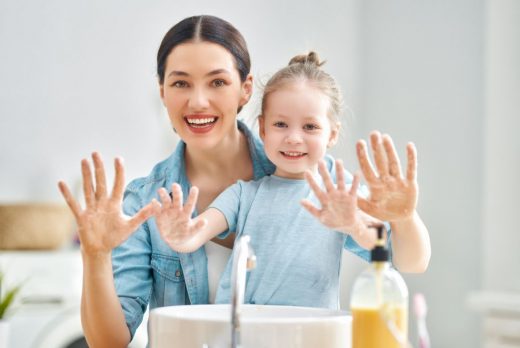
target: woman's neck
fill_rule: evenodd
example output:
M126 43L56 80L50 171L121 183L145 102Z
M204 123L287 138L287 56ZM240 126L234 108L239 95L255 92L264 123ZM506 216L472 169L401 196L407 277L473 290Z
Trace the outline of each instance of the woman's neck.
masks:
M191 148L187 145L185 151L186 169L187 175L190 180L200 177L206 177L211 176L217 178L227 176L235 176L241 172L238 168L244 165L251 165L247 139L244 134L237 129L231 135L225 138L216 146L210 149Z

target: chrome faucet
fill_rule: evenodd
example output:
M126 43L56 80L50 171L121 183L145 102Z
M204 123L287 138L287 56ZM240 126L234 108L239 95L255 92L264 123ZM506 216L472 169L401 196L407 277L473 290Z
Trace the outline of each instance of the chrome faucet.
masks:
M241 306L244 301L246 278L247 271L256 267L256 257L250 243L250 236L246 235L240 238L234 247L233 266L232 270L231 283L232 286L231 319L232 330L231 335L231 348L241 348L241 343L240 334L241 326L240 322Z

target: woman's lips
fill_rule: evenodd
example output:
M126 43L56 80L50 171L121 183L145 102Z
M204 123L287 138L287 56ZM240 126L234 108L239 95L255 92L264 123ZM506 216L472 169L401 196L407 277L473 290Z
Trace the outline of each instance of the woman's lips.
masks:
M204 133L210 132L218 121L218 117L211 115L191 115L184 117L185 122L190 130L195 133L199 134Z

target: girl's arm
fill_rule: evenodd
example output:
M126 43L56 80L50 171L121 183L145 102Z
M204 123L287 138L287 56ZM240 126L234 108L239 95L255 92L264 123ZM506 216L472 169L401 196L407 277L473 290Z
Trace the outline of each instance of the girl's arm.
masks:
M171 200L166 190L162 188L158 190L162 205L157 201L153 199L152 204L157 226L164 241L174 250L182 253L193 252L220 233L228 229L228 225L223 213L214 208L209 208L201 214L192 219L193 210L197 201L198 193L198 187L191 187L186 204L182 204L183 199L181 187L175 182L172 186L172 198Z
M371 145L373 152L376 169L375 170L368 159L366 143L362 140L357 143L357 153L360 166L370 190L370 196L366 199L358 198L358 205L366 213L376 218L390 223L392 230L391 238L392 242L393 263L401 272L423 272L427 269L431 254L431 249L428 231L416 210L418 198L418 187L416 175L417 169L417 155L415 147L411 142L407 146L407 167L406 178L402 175L400 162L390 135L383 136L375 130L370 136Z
M376 239L376 233L375 229L369 227L375 220L365 214L357 208L357 191L360 179L358 174L355 175L350 189L348 191L345 186L344 171L341 160L336 160L336 169L337 185L335 186L327 169L324 161L320 161L318 168L325 186L325 191L320 188L310 172L305 172L305 177L314 193L320 202L321 209L314 206L310 201L305 199L301 202L304 207L323 224L327 227L346 234L350 234L357 244L366 249L371 249L375 245Z

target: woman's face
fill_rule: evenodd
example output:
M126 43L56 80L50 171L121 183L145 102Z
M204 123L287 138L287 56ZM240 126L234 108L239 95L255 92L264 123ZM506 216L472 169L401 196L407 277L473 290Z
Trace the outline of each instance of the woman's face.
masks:
M236 130L236 118L238 108L248 102L252 92L252 77L248 76L245 82L240 81L240 76L235 64L235 59L229 51L220 45L209 42L191 42L178 45L169 54L166 63L164 82L161 86L161 97L166 108L173 126L179 135L188 145L207 149L216 148L228 135L232 135Z

